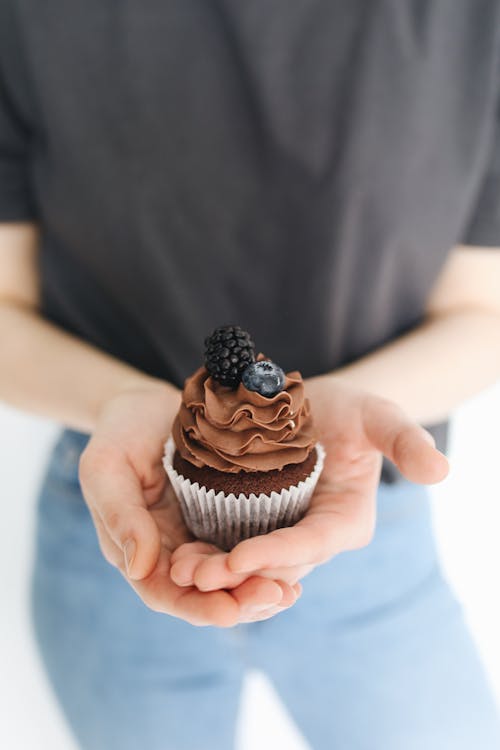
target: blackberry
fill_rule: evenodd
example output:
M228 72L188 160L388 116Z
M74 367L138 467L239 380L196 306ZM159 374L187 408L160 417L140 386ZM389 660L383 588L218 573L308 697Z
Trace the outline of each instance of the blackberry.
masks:
M205 366L210 375L223 385L235 388L239 385L243 371L247 366L255 361L254 344L248 333L242 330L240 326L224 326L216 328L212 334L205 339Z

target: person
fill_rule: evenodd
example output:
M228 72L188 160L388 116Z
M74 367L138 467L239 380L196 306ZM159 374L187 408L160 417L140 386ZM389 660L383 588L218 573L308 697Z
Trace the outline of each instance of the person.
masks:
M446 477L446 418L460 402L500 377L500 144L497 113L500 6L492 0L284 2L221 2L73 3L0 0L0 395L6 402L59 421L63 428L53 450L39 497L33 584L33 614L37 641L56 694L81 747L93 750L232 748L242 679L248 665L267 671L311 747L368 750L491 750L500 746L497 711L461 609L440 570L431 526L427 485ZM296 526L243 542L228 554L192 539L183 524L161 465L162 447L179 404L181 382L199 365L203 339L217 324L238 323L286 369L301 369L328 460L309 513Z

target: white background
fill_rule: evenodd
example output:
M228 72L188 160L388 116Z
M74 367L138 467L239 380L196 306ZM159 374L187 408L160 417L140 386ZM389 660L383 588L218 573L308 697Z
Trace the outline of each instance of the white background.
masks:
M76 750L48 687L31 638L27 607L29 570L31 565L34 500L47 452L56 434L56 426L0 406L0 485L2 518L0 544L0 748L11 750ZM500 384L467 403L455 414L452 427L450 457L453 469L448 479L434 490L435 521L444 567L462 600L500 703L500 647L498 641L500 630L500 546L499 541L500 499ZM277 746L293 750L304 750L307 746L298 734L264 678L253 673L247 682L240 720L238 750L269 750Z

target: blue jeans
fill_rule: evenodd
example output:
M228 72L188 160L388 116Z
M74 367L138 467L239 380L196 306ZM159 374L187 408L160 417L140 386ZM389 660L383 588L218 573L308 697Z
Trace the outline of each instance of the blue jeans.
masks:
M54 690L79 743L85 750L224 750L232 748L242 679L248 666L263 670L269 676L313 750L499 750L500 734L496 710L475 649L465 625L461 609L443 578L437 561L426 489L408 482L380 487L378 525L374 541L364 550L342 554L306 577L303 596L293 608L265 622L240 625L232 629L196 628L180 620L148 610L123 579L101 556L92 522L79 489L77 471L79 457L88 437L67 429L55 445L40 495L37 522L37 546L33 577L33 615L37 640Z

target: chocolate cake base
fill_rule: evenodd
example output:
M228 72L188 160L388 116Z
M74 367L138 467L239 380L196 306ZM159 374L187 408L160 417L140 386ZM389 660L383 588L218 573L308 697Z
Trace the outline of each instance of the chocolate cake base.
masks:
M295 486L301 481L305 480L313 471L317 458L316 448L314 448L303 463L286 465L280 470L273 470L265 472L251 472L241 471L237 473L224 472L208 467L197 467L184 459L175 451L173 462L174 469L181 475L193 482L217 492L222 491L226 494L233 494L238 495L242 493L246 495L263 493L268 495L273 491L279 492L291 486Z

